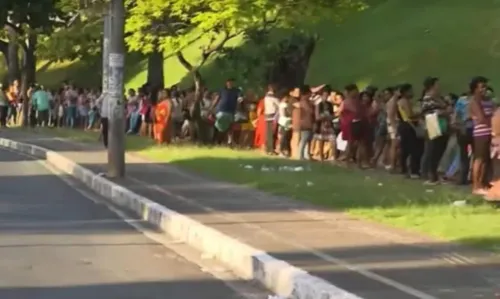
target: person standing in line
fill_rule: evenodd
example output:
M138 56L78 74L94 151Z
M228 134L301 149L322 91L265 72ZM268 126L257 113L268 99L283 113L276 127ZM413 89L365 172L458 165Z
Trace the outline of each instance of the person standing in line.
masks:
M240 89L234 86L234 79L227 79L225 86L219 93L213 104L216 110L214 127L215 127L214 139L214 143L217 145L227 144L231 127L234 121L234 117L236 113L237 107L239 102L243 101Z
M257 102L256 109L257 118L254 123L255 131L253 147L258 149L261 150L265 144L265 136L266 124L264 110L264 99L262 98Z
M364 127L363 128L362 107L359 90L356 84L350 84L345 87L345 93L346 97L343 103L341 111L341 125L342 137L347 143L345 158L347 163L355 162L359 162L358 152L359 144L362 140Z
M319 153L319 157L321 161L325 161L325 143L329 143L331 150L334 150L335 146L334 144L335 140L335 136L333 126L333 116L334 118L333 104L328 100L330 95L331 91L330 87L325 86L321 92L319 102L315 106L315 111L316 127L315 138L318 143Z
M387 132L389 141L389 162L385 169L395 174L398 158L398 148L400 143L398 133L397 135L398 128L397 107L397 103L400 97L399 86L393 88L389 88L384 91L384 97L387 101L385 106L387 119L386 117Z
M66 87L65 96L65 100L67 104L66 107L67 107L66 118L66 125L70 128L74 128L76 124L77 118L77 108L78 98L79 96L73 85L67 85Z
M7 95L9 88L8 84L3 84L1 85L0 96L0 127L5 128L7 125L7 121L9 106L8 96Z
M275 155L276 131L276 120L277 114L279 110L279 99L275 96L276 88L274 84L268 84L267 92L264 98L264 110L266 122L266 153L269 155Z
M470 167L469 149L472 145L473 141L473 127L474 125L469 112L470 94L464 94L456 101L453 117L453 122L456 129L457 140L459 151L460 162L460 166L459 170L460 172L458 185L467 185Z
M423 141L423 134L419 134L420 129L419 124L419 116L413 112L411 100L413 99L413 88L411 84L402 84L400 87L400 91L401 97L398 101L398 113L400 121L398 127L398 133L400 137L401 148L400 155L401 172L404 176L408 176L413 179L417 179L420 178L420 171L421 159L423 151L424 142ZM410 160L410 174L408 171L408 157Z
M171 110L172 126L171 130L173 134L172 137L173 141L177 141L182 138L182 127L184 123L184 106L188 106L185 100L179 92L175 91L176 92L171 92L171 96L170 100L172 105ZM193 95L193 99L190 104L194 104L194 93Z
M491 128L491 120L494 110L494 104L491 100L491 98L486 96L487 79L483 77L474 77L469 86L472 97L469 104L470 114L474 124L473 127L473 156L474 156L472 172L472 193L479 195L486 195L488 186L486 186L485 178L487 170L491 161L490 153L492 129Z
M292 127L292 104L293 98L287 93L282 99L279 106L279 115L278 120L280 139L280 155L283 157L291 157L291 149Z
M154 129L154 139L158 145L164 144L168 144L171 142L174 132L172 127L173 123L172 115L173 109L173 104L169 94L169 91L165 90L161 90L158 94L156 107L155 107L153 123Z
M372 106L373 111L378 110L376 122L375 127L374 148L374 152L373 156L370 161L371 168L376 168L379 162L380 158L386 150L387 145L388 141L387 122L386 103L392 96L393 92L392 88L388 87L381 92L376 94ZM387 161L384 161L385 166Z
M32 102L35 108L37 117L37 124L41 127L48 126L49 119L50 103L50 99L48 93L44 88L39 86L35 86L34 91L31 97Z
M332 144L332 151L333 160L336 161L339 159L340 154L340 150L338 149L337 142L338 135L341 134L340 119L341 106L343 105L344 97L342 93L338 91L332 91L330 95L330 99L333 105L333 111L334 113L332 122L334 131L335 139L333 143Z
M10 125L16 125L16 123L21 123L18 121L19 111L19 82L18 80L14 80L10 85L8 91L7 90L7 95L9 103L8 111L7 122Z
M108 102L106 97L104 93L101 93L100 97L96 101L99 108L99 113L101 117L101 136L104 147L107 148L108 146L109 121L109 111Z
M310 145L312 140L313 134L313 130L315 122L315 109L314 104L311 100L311 88L307 85L305 85L300 88L300 92L299 101L293 105L298 110L297 121L294 130L299 131L299 143L298 154L300 160L311 160L310 149Z
M440 95L439 79L435 77L427 77L424 82L424 95L422 99L422 114L424 117L431 114L437 114L441 134L433 139L427 139L424 150L421 175L428 180L424 183L427 185L434 185L439 183L438 170L439 164L447 146L449 129L449 116L448 105Z

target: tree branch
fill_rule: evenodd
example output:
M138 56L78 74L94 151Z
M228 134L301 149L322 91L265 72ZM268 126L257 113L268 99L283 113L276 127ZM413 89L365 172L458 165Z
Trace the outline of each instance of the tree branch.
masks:
M7 66L8 65L9 65L8 48L8 42L4 41L5 40L0 40L0 51L3 55Z
M176 54L176 56L183 67L187 69L190 72L192 72L194 69L193 65L187 61L187 60L184 56L182 52L183 51L177 51Z
M200 63L200 66L204 64L208 59L211 55L221 50L229 40L243 33L246 30L243 30L237 31L233 33L229 33L226 29L223 34L223 38L218 42L214 44L211 42L202 52L202 59Z
M5 21L4 24L9 27L15 31L16 31L17 34L22 35L24 34L23 30L19 27L8 21Z
M8 42L3 40L0 40L0 52L4 53L5 54L7 53L8 47Z

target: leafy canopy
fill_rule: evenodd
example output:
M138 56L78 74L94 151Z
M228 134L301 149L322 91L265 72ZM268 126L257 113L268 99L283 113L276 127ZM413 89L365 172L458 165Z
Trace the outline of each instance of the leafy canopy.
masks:
M245 37L249 32L257 30L266 31L276 28L292 28L306 31L310 29L312 24L320 20L330 19L335 22L343 18L347 13L364 8L364 0L217 0L130 0L128 4L130 7L126 25L127 36L126 41L131 50L146 53L153 51L156 47L166 52L178 54L186 47L196 41L202 41L200 48L202 57L200 65L212 54L220 52L228 41L237 36Z

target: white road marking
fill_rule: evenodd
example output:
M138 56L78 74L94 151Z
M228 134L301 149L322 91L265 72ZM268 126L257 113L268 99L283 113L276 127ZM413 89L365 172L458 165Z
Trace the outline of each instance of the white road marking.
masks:
M241 218L233 216L227 213L219 211L209 207L204 206L187 198L170 192L156 185L151 185L135 178L127 177L131 180L139 184L147 186L151 189L186 203L197 207L206 211L206 212L220 214L216 216L229 221L239 222L246 227L257 230L273 239L310 253L323 260L337 265L343 268L359 274L365 277L389 286L402 292L420 299L436 299L438 298L423 292L412 287L380 275L369 271L361 267L350 264L343 260L297 243L286 240L269 231L264 229L259 225L242 222Z
M123 212L106 201L101 199L96 195L86 190L67 177L62 172L46 162L30 155L9 149L3 148L13 153L27 157L40 164L83 196L98 205L103 205L109 210L115 214L123 221L151 240L164 246L189 262L197 265L200 269L221 281L227 286L245 299L265 299L269 294L254 290L253 287L247 285L248 281L243 281L227 269L218 264L215 267L213 262L209 261L204 261L200 258L200 254L189 247L182 242L170 239L164 234L153 231L145 226L139 221L132 219Z

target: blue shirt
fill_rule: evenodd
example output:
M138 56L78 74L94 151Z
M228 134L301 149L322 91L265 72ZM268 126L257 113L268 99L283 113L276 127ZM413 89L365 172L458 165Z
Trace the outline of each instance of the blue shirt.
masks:
M469 116L468 115L469 100L465 97L460 97L457 101L455 105L455 112L457 116L457 118L465 124L466 128L472 128L473 124L473 123Z
M32 96L32 100L35 105L37 110L40 111L45 111L50 109L50 101L49 96L47 92L42 90L37 90Z
M217 112L222 112L226 113L235 114L236 112L238 101L239 96L240 98L240 90L237 88L233 88L229 89L225 88L220 91L220 98L219 102L217 106Z

